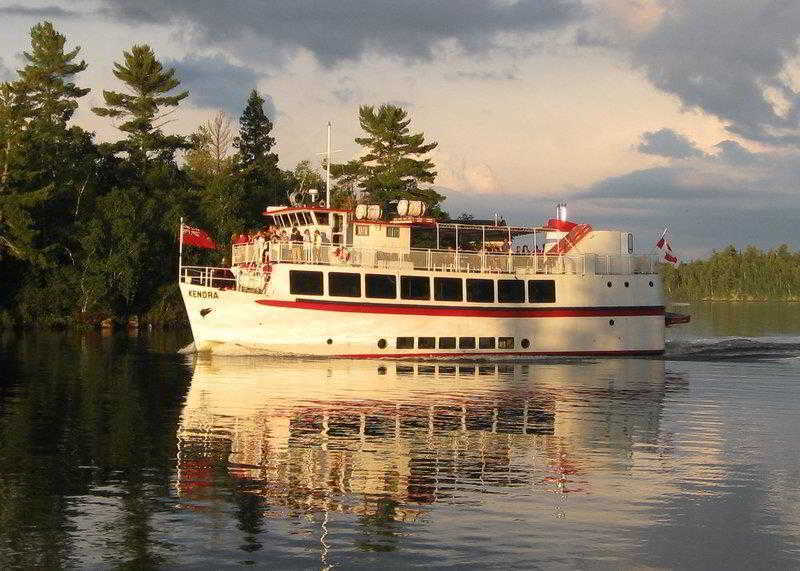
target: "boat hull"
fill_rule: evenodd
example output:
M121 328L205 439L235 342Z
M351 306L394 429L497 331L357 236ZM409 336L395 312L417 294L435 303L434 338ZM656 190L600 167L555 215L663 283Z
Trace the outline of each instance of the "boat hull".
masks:
M191 325L197 351L228 354L269 354L361 358L406 357L452 357L484 359L493 357L555 355L656 355L664 352L664 309L661 305L504 308L341 302L324 302L301 299L270 299L260 294L218 289L181 283L181 290ZM495 348L479 348L481 338L494 340ZM435 339L433 347L420 342L420 338ZM441 347L442 338L449 339L452 346ZM408 338L413 338L413 348L405 348ZM475 348L469 348L471 338L475 338ZM398 343L398 338L406 338L406 343Z

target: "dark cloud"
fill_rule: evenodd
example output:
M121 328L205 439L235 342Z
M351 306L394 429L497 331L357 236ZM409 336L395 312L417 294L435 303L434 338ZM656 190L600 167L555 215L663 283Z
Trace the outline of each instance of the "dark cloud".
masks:
M678 97L686 107L700 109L727 122L732 133L754 140L780 144L800 144L800 98L782 72L787 61L798 54L800 31L800 2L792 0L695 0L671 4L658 25L631 46L634 64L643 68L650 81L659 88ZM775 99L782 100L781 105L774 105Z
M680 159L686 158L703 156L704 152L697 148L693 142L683 135L667 128L663 128L657 131L646 132L641 135L641 141L637 147L637 150L642 153Z
M175 68L177 77L181 80L181 88L190 90L189 102L196 107L205 107L225 110L236 117L240 115L251 90L257 86L260 75L250 68L229 63L223 56L218 55L210 57L189 56L181 60L165 60L166 66ZM274 120L277 111L271 98L263 93L265 113Z
M575 34L575 44L580 47L595 47L606 48L615 47L615 42L607 36L599 34L585 28L579 28Z
M44 18L60 19L73 18L83 15L79 12L67 10L57 6L29 7L16 4L7 6L0 6L0 15L9 16L19 16L37 18L37 19Z
M751 152L735 141L730 140L721 141L715 146L719 151L718 157L725 162L737 165L751 165L759 161L758 155Z
M268 2L261 0L241 0L229 3L222 10L218 0L137 0L103 0L102 12L113 19L128 23L167 23L178 24L192 31L196 40L204 45L217 44L247 50L248 39L257 38L262 45L269 43L279 50L291 52L298 48L306 48L323 64L332 65L345 60L357 60L367 51L373 50L412 60L427 60L433 58L440 43L445 40L455 40L464 50L474 53L494 46L500 34L515 33L528 34L558 28L578 20L585 12L580 0L519 0L512 2L484 0L403 0L294 0L290 2ZM238 54L243 57L262 58L262 53Z

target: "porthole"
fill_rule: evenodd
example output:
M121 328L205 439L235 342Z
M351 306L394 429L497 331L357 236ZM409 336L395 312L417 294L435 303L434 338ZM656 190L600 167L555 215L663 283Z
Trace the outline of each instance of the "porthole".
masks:
M332 339L328 338L326 342L329 346L330 345L333 343Z
M387 345L387 341L384 339L379 339L377 343L378 348L383 349L385 349Z
M527 349L529 348L530 344L530 343L529 339L525 338L523 338L521 342L521 344L522 348Z
M629 282L625 281L627 282L624 282L624 287L628 288L629 286Z
M606 285L607 285L607 287L611 288L612 286L612 282L610 281L608 281Z
M615 321L614 319L610 319L609 321L609 325L613 327L615 325Z
M654 287L654 282L652 281L649 282L649 287Z
M379 366L377 369L378 376L379 375L386 375L387 371L386 367L384 366Z

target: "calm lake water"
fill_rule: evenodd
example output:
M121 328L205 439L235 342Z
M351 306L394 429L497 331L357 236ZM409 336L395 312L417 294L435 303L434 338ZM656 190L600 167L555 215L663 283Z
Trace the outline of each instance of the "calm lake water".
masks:
M522 363L285 360L251 357L197 357L176 352L190 341L187 333L125 335L30 334L0 336L0 568L44 567L219 568L252 564L277 568L359 567L666 568L797 568L800 563L800 304L713 304L679 308L694 315L693 324L673 330L665 359L545 359Z

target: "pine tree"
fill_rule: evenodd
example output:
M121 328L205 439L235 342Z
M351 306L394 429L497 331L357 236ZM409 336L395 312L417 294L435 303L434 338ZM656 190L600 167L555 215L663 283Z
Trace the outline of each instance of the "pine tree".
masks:
M91 134L77 127L68 128L67 123L78 106L77 100L88 93L90 89L77 87L71 78L88 67L84 61L75 62L80 46L65 53L66 37L54 29L50 22L41 22L31 29L31 49L22 54L28 64L18 71L18 80L0 85L0 254L5 251L16 257L42 261L41 252L65 254L65 237L70 233L63 221L65 212L71 211L93 168L94 147ZM42 238L35 244L37 236Z
M14 85L16 90L25 96L35 118L54 124L67 122L78 107L77 99L87 94L91 89L78 87L68 79L86 69L86 61L74 62L81 48L77 47L68 52L63 51L67 38L55 30L50 22L45 21L34 26L31 30L31 51L22 53L28 65L18 71L19 79Z
M401 107L385 103L375 110L374 106L361 106L359 110L360 124L367 136L354 139L366 148L366 153L358 160L331 169L338 177L350 178L367 201L385 205L391 201L401 199L423 200L431 209L445 198L430 187L420 186L425 183L431 184L435 181L436 173L433 162L428 158L421 157L437 147L438 143L425 143L424 133L411 133L409 127L411 120Z
M260 214L265 206L280 203L285 203L291 183L290 178L278 168L278 155L270 151L276 140L270 135L273 125L263 110L264 99L254 88L250 94L240 120L239 136L234 140L234 145L238 150L238 171L246 192L247 200L246 210L253 213L250 222L257 225L260 221Z
M131 51L123 51L124 63L115 62L113 74L128 86L130 93L111 91L102 91L106 107L96 107L92 109L97 115L125 120L118 128L129 135L127 140L119 144L118 149L127 151L137 164L155 156L165 160L172 160L176 150L189 147L184 137L163 134L160 128L170 121L166 119L172 111L164 109L177 107L181 101L189 95L188 90L169 95L181 82L174 77L175 69L165 70L150 47L144 44L132 46Z
M240 118L240 133L233 143L239 152L239 161L242 168L246 169L256 166L263 168L268 166L275 167L278 161L277 155L270 152L275 142L274 138L270 136L273 126L263 109L264 100L254 88L249 96L244 110Z

